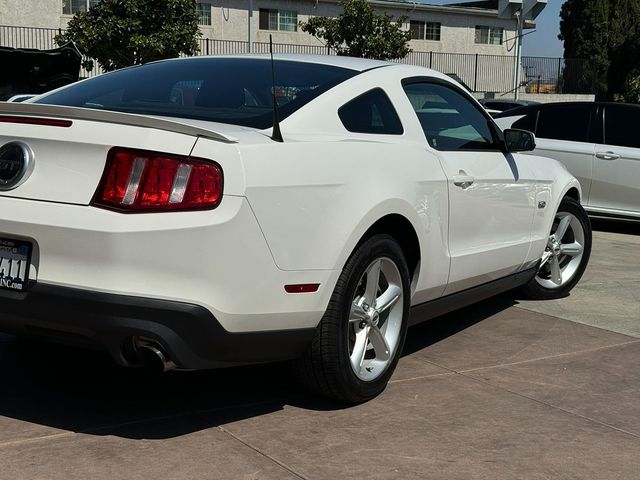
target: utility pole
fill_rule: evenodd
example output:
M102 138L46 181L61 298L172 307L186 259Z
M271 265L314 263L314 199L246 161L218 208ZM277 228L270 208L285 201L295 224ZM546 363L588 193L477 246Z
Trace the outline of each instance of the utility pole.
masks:
M253 34L252 30L253 10L253 0L248 0L248 53L253 53Z
M516 14L517 28L516 47L516 51L515 74L514 97L517 101L519 97L520 86L521 82L521 72L522 50L522 42L524 19L523 10L521 8Z

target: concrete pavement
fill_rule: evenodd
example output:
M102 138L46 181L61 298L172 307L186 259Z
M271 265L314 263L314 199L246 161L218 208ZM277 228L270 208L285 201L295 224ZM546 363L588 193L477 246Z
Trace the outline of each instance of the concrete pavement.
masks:
M177 373L154 377L112 366L110 359L98 353L21 341L0 335L0 479L146 479L150 478L199 479L530 479L640 479L640 293L640 229L601 225L595 234L593 260L581 283L568 298L552 302L522 302L509 294L411 328L404 356L388 388L378 399L351 409L304 394L293 382L285 364L207 372Z
M521 302L519 306L530 310L553 315L570 320L607 329L640 338L640 224L594 221L595 237L592 254L592 262L582 279L578 288L573 291L569 298L546 302Z

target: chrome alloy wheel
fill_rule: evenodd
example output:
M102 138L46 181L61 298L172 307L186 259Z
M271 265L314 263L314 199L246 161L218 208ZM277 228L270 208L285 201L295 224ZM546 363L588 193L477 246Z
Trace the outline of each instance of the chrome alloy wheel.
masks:
M571 280L576 273L582 261L585 242L585 233L582 224L577 217L567 212L558 212L555 219L539 269L536 275L536 281L542 286L549 289L560 288Z
M388 257L380 257L371 262L359 280L351 306L349 319L348 340L350 362L354 373L360 380L367 381L375 380L386 370L393 358L399 342L404 309L402 279L398 266Z

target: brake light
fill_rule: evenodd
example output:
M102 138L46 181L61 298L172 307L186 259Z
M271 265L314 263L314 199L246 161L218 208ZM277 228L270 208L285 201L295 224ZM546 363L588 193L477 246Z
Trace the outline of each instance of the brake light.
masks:
M104 173L91 205L132 213L212 209L219 205L222 198L223 178L221 168L213 162L181 156L140 150L133 150L116 147L109 152Z
M0 123L15 123L22 124L39 125L61 127L67 128L72 126L72 122L68 120L53 119L47 118L26 117L20 116L8 116L2 115L0 118Z

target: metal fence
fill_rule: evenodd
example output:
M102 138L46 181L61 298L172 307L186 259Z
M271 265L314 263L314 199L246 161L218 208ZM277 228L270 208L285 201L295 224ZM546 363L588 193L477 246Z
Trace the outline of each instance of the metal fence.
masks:
M423 66L448 74L461 81L473 92L494 92L499 93L512 92L514 88L515 60L513 56L412 51L404 58L396 61L402 63ZM584 60L547 57L537 57L523 56L520 67L522 83L521 90L530 93L594 93L590 84L585 87L583 77L590 77L589 64ZM244 41L233 41L199 38L200 54L209 55L244 53L248 51L248 43ZM318 45L273 44L274 53L289 53L329 55L336 54L329 47ZM253 49L255 53L269 53L269 43L254 42Z
M212 55L231 54L248 53L248 41L219 40L204 38L198 38L199 55ZM282 44L274 43L273 48L274 53L308 54L325 55L331 55L335 53L331 49L321 45ZM269 53L269 43L265 42L253 42L253 49L254 53Z
M514 91L515 58L511 56L413 51L397 62L428 67L453 76L475 92L494 92L499 95ZM530 93L593 93L593 86L584 78L593 78L589 63L583 60L524 56L520 65L522 83L521 90ZM55 29L30 27L0 26L0 46L19 48L51 49L56 47L54 38L61 30ZM247 41L220 40L205 38L198 38L199 55L212 55L246 53L248 49ZM288 53L329 55L336 54L331 49L321 45L273 44L274 53ZM257 53L269 53L269 44L264 42L253 42L253 50ZM81 77L93 76L102 73L96 62L93 71L81 70Z
M17 48L31 48L45 50L57 47L53 39L61 30L58 29L46 28L22 27L10 26L0 26L0 46L5 46Z

